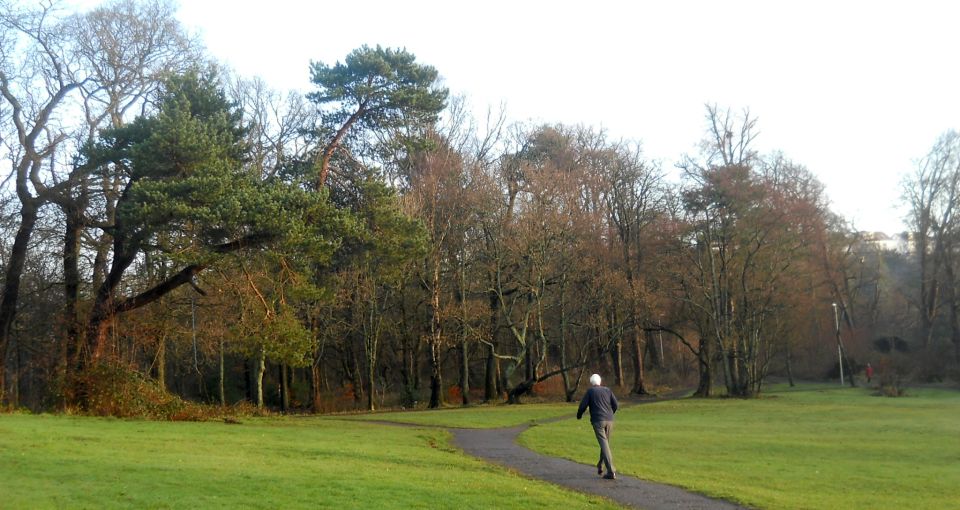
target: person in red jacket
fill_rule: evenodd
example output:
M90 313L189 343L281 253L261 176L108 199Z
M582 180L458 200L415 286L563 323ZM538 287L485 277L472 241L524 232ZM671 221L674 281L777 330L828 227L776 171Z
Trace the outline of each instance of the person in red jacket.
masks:
M865 370L866 380L867 378L867 383L870 383L874 372L874 370L870 363L867 363Z
M608 472L602 478L609 479L616 479L615 470L610 449L609 442L613 427L614 414L618 409L618 403L613 393L609 388L601 386L601 378L598 374L594 374L590 377L591 387L587 391L580 404L576 418L580 419L589 406L591 421L600 449L600 459L597 464L598 474L602 474L604 464Z

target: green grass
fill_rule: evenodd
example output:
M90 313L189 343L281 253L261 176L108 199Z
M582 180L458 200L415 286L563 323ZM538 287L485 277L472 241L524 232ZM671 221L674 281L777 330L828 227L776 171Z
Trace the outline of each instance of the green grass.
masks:
M45 415L0 415L0 508L496 508L618 508L607 501L567 491L545 483L530 480L465 456L448 446L448 433L440 429L407 428L320 418L245 419L243 424L130 421Z
M0 508L227 508L554 508L616 508L609 503L533 481L469 458L448 447L448 433L442 429L394 427L362 422L367 419L456 427L507 427L575 413L576 404L534 404L321 418L276 418L244 419L244 424L147 422L41 415L0 415ZM626 407L618 415L612 443L619 471L767 509L818 508L935 509L960 507L960 391L912 389L906 398L878 398L861 389L809 385L796 388L776 387L754 400L684 400ZM521 435L521 442L535 450L592 465L597 449L589 423L572 419L537 425Z
M792 389L778 386L758 400L683 400L626 408L618 414L612 442L615 463L619 471L646 479L664 482L756 507L769 509L844 508L933 509L960 508L960 392L947 390L911 390L906 398L871 397L869 390L821 386L805 386ZM597 448L588 425L572 420L537 426L520 435L521 443L540 452L590 464L596 461Z
M454 428L496 428L530 424L541 420L566 416L575 417L578 404L562 403L550 403L548 404L535 404L511 405L503 404L462 408L449 408L419 411L387 412L344 416L345 419L358 420L376 420Z

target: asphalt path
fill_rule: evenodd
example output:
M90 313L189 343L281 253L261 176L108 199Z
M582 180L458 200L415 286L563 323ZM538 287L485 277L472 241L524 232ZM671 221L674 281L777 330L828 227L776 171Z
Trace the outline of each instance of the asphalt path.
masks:
M598 475L596 465L587 465L560 458L543 455L519 445L516 440L520 433L528 429L530 424L507 428L483 429L466 429L450 428L454 445L469 455L506 467L527 476L585 493L593 494L607 498L628 507L650 510L723 510L748 508L728 501L716 499L669 485L647 481L619 473L615 480L604 479ZM678 391L660 398L636 400L620 404L637 405L678 398L690 392ZM592 427L584 426L584 440L594 442ZM542 424L573 418L573 410L570 417L560 417L538 421ZM424 425L419 425L378 420L379 423L415 427ZM612 446L615 460L617 451L615 440Z
M577 463L564 459L541 455L517 444L515 438L529 426L520 426L511 428L489 429L451 429L455 445L466 453L509 468L525 475L579 491L604 497L629 507L651 510L669 509L712 510L745 508L729 502L710 498L672 486L642 480L618 473L615 480L604 479L597 475L596 466ZM592 430L585 426L584 440L594 441ZM616 458L616 449L614 444L614 458Z

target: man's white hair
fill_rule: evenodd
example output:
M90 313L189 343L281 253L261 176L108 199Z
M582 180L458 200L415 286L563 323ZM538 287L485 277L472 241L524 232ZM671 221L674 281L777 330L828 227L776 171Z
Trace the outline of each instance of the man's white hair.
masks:
M594 386L599 386L601 383L601 378L599 374L592 374L590 378L590 383Z

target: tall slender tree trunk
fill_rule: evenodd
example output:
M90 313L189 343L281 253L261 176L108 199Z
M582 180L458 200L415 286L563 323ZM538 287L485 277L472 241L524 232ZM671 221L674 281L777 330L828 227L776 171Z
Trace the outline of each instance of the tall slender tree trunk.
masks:
M219 344L219 386L218 384L220 405L224 408L226 406L225 391L225 347L223 338L221 337Z
M465 272L465 267L463 259L465 256L461 249L459 264L459 286L458 299L460 306L461 319L460 340L460 360L461 364L460 381L462 404L465 406L470 404L470 387L469 378L470 374L469 365L469 350L468 331L467 327L468 321L468 315L466 298L467 286Z
M498 365L495 353L496 340L498 336L499 326L499 310L498 306L499 302L496 293L491 291L488 296L489 302L489 338L490 344L487 350L484 401L489 402L496 399L498 394L497 389L497 379Z
M442 390L442 381L440 353L440 343L437 341L432 341L430 346L431 348L431 369L430 388L431 392L429 408L438 408L443 405Z
M2 298L0 298L0 406L5 400L5 371L7 354L12 333L12 328L17 308L22 274L25 264L29 242L37 220L37 206L34 200L23 200L21 208L21 221L7 263Z
M264 406L263 379L266 369L266 358L264 346L260 346L256 361L257 363L255 373L255 382L256 402L257 408L262 409Z
M497 399L498 394L497 387L497 377L498 373L497 360L495 354L494 346L487 346L487 352L485 374L484 401L489 402Z
M567 275L564 273L560 286L558 299L559 303L559 313L560 317L559 332L560 339L559 346L560 367L562 371L561 376L564 388L565 400L572 403L576 389L576 385L571 385L569 375L567 369L567 332L568 320L566 312L566 302L565 298L566 294Z
M281 412L285 413L289 411L289 389L287 385L287 368L285 363L280 363L277 368L277 372L279 387Z
M158 386L163 392L167 392L166 375L166 335L162 333L158 341L158 349L156 359L156 377Z
M74 207L68 207L64 210L66 218L63 252L64 298L64 315L63 319L65 334L63 340L64 344L63 369L68 371L70 366L75 364L80 342L80 330L78 321L79 285L80 281L79 270L80 238L82 226L82 218L80 212Z
M634 364L634 375L635 373L634 386L632 392L639 395L647 395L648 393L645 387L644 380L644 359L643 354L644 350L642 345L640 328L635 326L633 338Z
M712 386L710 340L702 335L699 341L699 347L697 352L698 372L698 386L694 394L695 397L707 398L711 396Z
M319 413L322 408L322 399L321 376L319 363L315 362L311 364L311 380L310 378L311 386L310 385L311 392L311 408L315 413Z
M351 371L353 375L354 401L356 406L360 406L365 394L365 386L363 382L364 374L355 348L351 348L352 361L353 366Z
M368 386L369 390L367 394L367 408L370 412L375 410L375 396L376 392L375 375L375 357L368 356L367 371Z
M788 382L790 387L794 387L795 385L794 377L792 367L792 354L790 346L790 342L788 341L785 346L786 350L785 354L786 368L787 373L788 377Z
M845 347L842 341L839 329L837 326L836 331L836 337L838 348L840 352L840 356L842 360L842 364L846 367L847 374L849 374L848 380L851 387L856 387L855 378L851 366L849 362L849 358L846 352Z
M643 346L646 353L645 358L653 367L657 368L661 367L662 354L658 348L657 343L654 342L649 332L647 332Z
M431 269L431 282L430 287L431 291L430 310L430 335L431 391L429 408L437 408L443 405L441 363L441 356L442 328L440 302L440 261L438 256Z
M524 359L524 374L527 381L534 379L536 376L534 372L534 342L530 341L526 343Z
M460 384L462 400L462 404L465 406L470 404L470 398L469 394L470 390L469 377L469 345L467 339L463 338L460 345L461 370L460 375Z
M610 352L611 360L613 367L615 379L615 383L618 388L624 388L624 375L622 357L623 344L622 337L618 336L614 341Z

